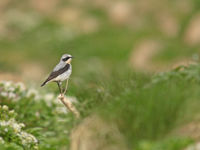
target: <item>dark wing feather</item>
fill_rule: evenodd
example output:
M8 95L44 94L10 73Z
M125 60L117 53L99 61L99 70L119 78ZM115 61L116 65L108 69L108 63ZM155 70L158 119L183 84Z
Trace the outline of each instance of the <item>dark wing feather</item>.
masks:
M64 67L57 71L52 72L49 76L41 86L43 86L48 82L60 75L67 71L70 67L70 64L66 64Z

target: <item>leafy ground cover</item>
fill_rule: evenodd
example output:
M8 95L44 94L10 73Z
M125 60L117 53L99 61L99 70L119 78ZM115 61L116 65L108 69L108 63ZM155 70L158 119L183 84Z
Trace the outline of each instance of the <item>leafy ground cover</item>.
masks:
M1 108L7 109L3 114L9 114L7 106L15 111L14 119L24 123L23 131L33 135L37 140L39 149L68 149L70 142L69 135L72 129L78 125L81 121L93 114L98 114L98 116L117 125L120 131L124 136L125 142L130 149L147 150L154 150L158 149L169 150L181 150L194 141L188 136L182 137L170 134L174 128L177 128L185 123L193 121L199 113L198 107L193 107L194 105L198 106L199 102L199 87L200 79L199 77L200 69L199 65L192 65L186 68L180 67L167 73L161 73L150 77L143 74L134 73L130 71L126 74L113 72L106 78L106 82L101 80L101 76L96 75L95 79L89 78L86 82L90 84L84 84L80 87L73 81L71 85L70 95L76 95L76 98L71 97L71 101L77 101L75 104L81 113L81 119L77 121L71 113L67 113L65 109L62 105L56 98L56 94L41 93L37 90L26 89L23 84L16 84L9 82L1 82L0 86L1 104ZM2 125L1 130L5 132L0 132L2 143L6 149L14 144L13 148L17 149L24 148L18 140L9 139L10 135L14 138L15 132L6 132ZM0 121L8 121L14 117L5 119L2 114Z

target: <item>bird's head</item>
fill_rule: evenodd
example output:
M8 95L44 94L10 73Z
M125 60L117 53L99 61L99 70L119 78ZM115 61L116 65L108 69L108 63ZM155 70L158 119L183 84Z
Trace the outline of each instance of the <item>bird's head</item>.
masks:
M63 56L62 54L61 61L63 62L67 62L65 63L70 64L72 60L73 56L69 54L64 54Z

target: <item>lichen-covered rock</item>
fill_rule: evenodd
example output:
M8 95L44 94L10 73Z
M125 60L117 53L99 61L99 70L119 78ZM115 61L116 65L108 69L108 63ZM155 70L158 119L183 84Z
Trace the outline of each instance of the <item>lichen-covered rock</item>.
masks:
M75 129L74 130L71 135L71 145L70 150L127 150L127 148L122 135L119 131L117 127L113 124L109 122L104 121L104 120L97 116L92 116L86 119Z

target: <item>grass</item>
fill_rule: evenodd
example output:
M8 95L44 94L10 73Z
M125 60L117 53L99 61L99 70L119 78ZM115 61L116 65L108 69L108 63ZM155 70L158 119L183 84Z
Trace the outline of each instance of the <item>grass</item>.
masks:
M194 109L193 104L198 106L199 92L199 66L191 66L183 71L179 69L154 76L147 74L136 73L129 68L124 66L132 45L132 41L135 37L130 33L114 29L109 32L104 31L89 35L80 36L70 41L66 42L51 43L53 39L48 41L49 45L44 42L33 44L31 39L25 37L20 40L15 42L11 45L5 42L3 46L8 49L5 53L7 55L18 52L26 55L25 59L29 58L33 60L39 60L43 63L46 60L51 63L46 66L51 67L51 64L55 63L53 57L57 57L64 51L54 51L60 43L60 49L64 49L65 45L73 49L72 53L78 58L73 62L74 69L73 76L70 82L70 86L69 95L75 95L79 101L77 105L78 109L81 113L82 117L79 121L83 120L93 114L97 114L104 119L116 124L122 134L125 138L126 143L130 149L147 150L155 150L161 148L164 150L180 150L193 142L189 137L181 137L167 136L173 129L178 127L187 122L192 121L199 112L197 107ZM27 124L27 130L36 128L33 133L40 141L40 148L43 150L51 150L64 148L68 148L70 143L69 136L70 131L78 124L71 114L65 115L59 115L52 112L56 106L48 107L42 102L37 103L30 99L22 99L20 103L16 104L12 103L1 102L1 104L7 104L19 114L18 120ZM47 86L49 92L58 93L57 86L52 84ZM49 49L48 55L44 56L47 51L41 51L41 49ZM39 118L34 115L38 112L41 114ZM126 39L127 33L133 38ZM31 43L29 51L25 51ZM63 133L63 130L67 130L69 133ZM41 54L36 58L37 53Z
M130 149L135 148L139 150L155 150L161 148L164 150L180 150L193 142L193 140L188 137L181 137L170 134L174 129L178 128L186 123L194 120L194 116L198 115L199 111L198 107L192 107L194 103L197 106L199 105L199 90L200 79L199 75L200 71L199 65L193 65L184 69L180 67L172 71L151 76L130 71L129 68L124 68L119 71L119 70L112 71L105 75L100 74L94 72L89 76L82 75L80 79L75 78L71 81L69 95L76 95L78 102L77 107L80 112L82 117L79 121L83 120L93 114L97 114L106 121L114 123L123 135L126 143ZM35 101L33 97L27 98L25 97L20 99L20 101L16 103L9 100L1 98L1 104L6 104L11 108L15 109L18 114L17 120L26 124L26 130L29 131L37 137L40 142L39 147L43 150L51 149L51 150L70 147L69 132L77 125L77 121L74 118L71 113L66 115L57 114L53 111L57 108L54 104L50 107L43 101ZM53 85L51 89L55 89ZM35 115L39 112L39 116ZM62 131L67 131L66 133Z
M81 119L77 121L71 113L65 114L57 114L55 111L57 107L54 103L49 107L44 100L36 101L34 97L28 98L24 97L17 103L6 99L0 98L0 105L5 104L18 113L17 120L26 124L26 131L30 132L40 140L39 146L41 150L50 150L65 149L69 148L70 142L69 136L71 131L86 118L96 114L103 119L116 125L125 139L125 143L130 149L143 150L180 150L195 142L189 137L179 137L170 134L175 129L198 118L196 118L199 114L199 101L200 79L199 75L200 71L199 65L193 65L187 68L180 68L164 73L154 75L135 72L127 66L130 55L135 45L139 42L148 39L161 39L164 47L162 51L154 57L154 63L161 62L167 63L181 57L191 57L198 52L199 46L189 46L182 41L182 37L189 21L188 15L181 25L181 33L175 38L165 37L157 28L154 24L149 24L147 28L136 31L124 26L115 26L109 22L105 15L101 10L93 9L89 7L87 12L97 17L102 21L100 29L96 32L87 34L80 34L69 27L69 31L64 32L63 27L49 18L45 18L38 26L31 30L24 32L20 31L19 35L10 39L5 38L0 40L1 53L5 54L0 56L0 67L1 71L10 72L17 72L21 64L33 62L38 62L50 71L63 53L70 53L76 57L73 62L73 74L70 81L68 95L75 96L78 100L77 107L81 114ZM39 81L35 81L37 88L44 95L48 92L58 94L57 86L53 84L46 86L46 89L39 89Z
M117 87L114 95L111 95L105 98L102 104L97 110L103 115L103 117L116 123L121 131L125 136L127 140L126 140L130 148L137 146L140 142L144 140L151 141L159 141L162 143L160 139L162 139L168 135L173 129L178 127L185 123L194 119L191 116L191 112L187 110L194 109L189 105L194 102L198 104L199 95L197 91L199 91L199 65L193 66L183 71L172 71L169 73L164 73L161 77L157 76L154 78L153 82L148 82L136 83L145 79L134 79L134 76L128 79L129 83L125 78L119 82L119 86L109 83L110 87ZM190 115L186 121L184 116L188 116L188 112ZM113 88L110 88L110 91L113 91ZM181 149L177 147L176 150Z

